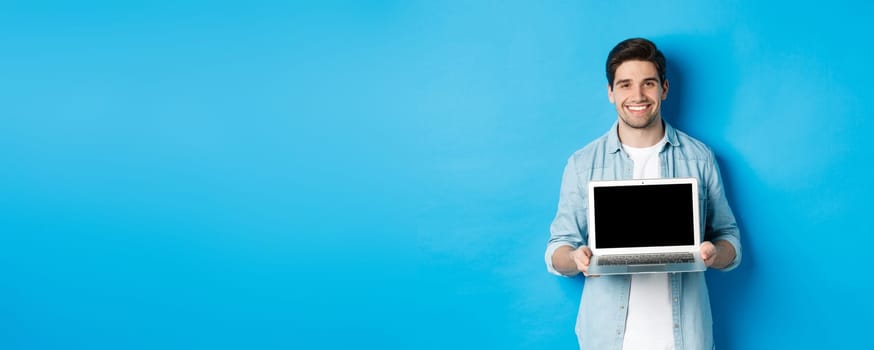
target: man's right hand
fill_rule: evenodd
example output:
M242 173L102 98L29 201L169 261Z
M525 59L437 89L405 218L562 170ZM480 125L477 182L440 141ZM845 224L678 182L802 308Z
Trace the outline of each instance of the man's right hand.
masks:
M572 251L570 255L578 270L588 277L598 277L598 275L594 275L590 276L588 273L588 269L592 253L588 246L581 246L576 249Z
M581 272L588 277L598 277L596 276L588 276L588 269L592 252L587 246L581 246L575 249L569 245L564 245L557 248L553 255L552 260L553 266L560 274L567 276L573 276Z

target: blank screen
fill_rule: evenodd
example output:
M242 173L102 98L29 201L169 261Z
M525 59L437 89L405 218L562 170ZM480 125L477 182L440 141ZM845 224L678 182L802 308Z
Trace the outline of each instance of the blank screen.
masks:
M596 248L623 248L661 246L694 245L692 194L692 184L668 184L666 185L648 185L601 187L594 187L594 210L596 237Z

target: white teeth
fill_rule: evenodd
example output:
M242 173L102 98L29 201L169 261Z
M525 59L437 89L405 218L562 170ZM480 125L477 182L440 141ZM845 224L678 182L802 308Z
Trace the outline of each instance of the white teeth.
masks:
M647 106L628 106L628 110L629 109L633 111L641 111L647 108L645 107Z

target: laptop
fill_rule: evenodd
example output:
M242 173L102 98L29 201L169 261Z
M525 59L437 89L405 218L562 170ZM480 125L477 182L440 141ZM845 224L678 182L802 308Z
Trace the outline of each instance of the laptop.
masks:
M666 179L621 180L617 181L589 181L588 243L593 254L588 271L589 275L683 272L704 271L706 267L700 256L701 243L698 180L694 178L672 178Z

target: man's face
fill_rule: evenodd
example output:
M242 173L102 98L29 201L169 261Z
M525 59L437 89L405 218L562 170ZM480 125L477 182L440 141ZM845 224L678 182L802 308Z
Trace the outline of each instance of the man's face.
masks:
M619 117L627 126L637 129L645 129L652 126L661 121L660 110L660 102L666 98L668 89L668 82L660 83L658 72L654 64L647 61L631 60L623 63L616 69L613 86L608 86L608 95L610 102L615 105Z

